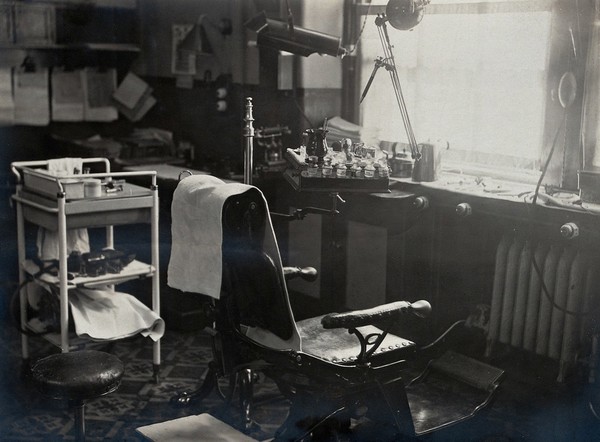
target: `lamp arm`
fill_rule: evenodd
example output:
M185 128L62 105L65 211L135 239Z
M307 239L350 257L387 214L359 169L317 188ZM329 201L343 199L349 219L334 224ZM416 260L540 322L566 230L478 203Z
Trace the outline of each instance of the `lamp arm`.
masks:
M399 109L400 110L405 130L413 159L419 160L421 156L406 105L397 71L391 43L387 30L385 14L379 14L376 19L376 24L378 28L380 40L383 48L386 62L385 66L389 73Z
M384 65L383 58L381 57L377 57L375 61L374 68L361 96L359 103L362 103L368 92L379 68Z

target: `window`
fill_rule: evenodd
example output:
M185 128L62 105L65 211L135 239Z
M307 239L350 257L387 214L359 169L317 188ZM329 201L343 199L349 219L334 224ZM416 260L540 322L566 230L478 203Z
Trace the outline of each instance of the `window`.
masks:
M402 89L417 142L442 139L449 142L450 148L445 155L444 165L487 165L495 168L518 169L539 175L545 124L551 21L551 2L535 0L489 1L436 0L426 7L426 13L420 24L410 31L399 31L387 25ZM374 129L379 140L408 142L390 79L384 69L380 69L360 107L360 125ZM360 42L361 82L363 89L373 70L375 57L384 55L374 17L368 17ZM373 5L385 5L388 1L374 1Z

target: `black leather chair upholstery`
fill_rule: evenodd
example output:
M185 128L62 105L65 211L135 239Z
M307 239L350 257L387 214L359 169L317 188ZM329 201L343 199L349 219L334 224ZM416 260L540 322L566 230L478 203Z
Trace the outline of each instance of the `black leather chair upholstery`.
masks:
M378 328L374 324L391 323L415 308L409 302L398 302L358 312L325 315L296 322L291 312L284 274L295 274L287 268L283 273L277 266L277 259L263 250L263 228L269 214L258 191L250 190L241 195L229 198L223 208L223 294L219 302L225 306L218 324L229 337L229 352L236 360L227 364L233 366L250 361L261 361L258 368L277 383L282 393L290 399L291 407L289 417L276 436L283 440L294 440L312 436L320 431L335 431L348 425L351 416L357 416L366 411L372 420L388 425L394 435L398 432L415 434L400 371L406 359L414 357L416 347L414 343ZM272 348L267 345L268 339L256 341L243 331L247 328L258 327L279 341L293 342L294 334L299 335L299 345L295 348ZM429 305L423 301L417 305L416 313L427 313ZM237 348L232 354L231 347Z
M499 382L501 371L451 352L428 366L425 372L410 384L401 377L408 360L414 359L418 349L415 343L387 331L406 315L426 316L431 308L427 301L398 301L364 310L330 314L296 321L291 308L285 280L298 276L314 280L316 270L282 266L277 245L273 243L270 216L264 197L257 188L250 189L227 198L222 207L222 277L220 298L209 298L206 311L212 326L214 358L202 385L196 392L181 394L173 398L175 404L184 405L205 396L218 386L218 378L229 376L232 382L239 382L240 400L243 416L242 430L250 430L251 418L253 371L260 371L273 380L290 403L289 415L277 432L274 440L332 440L349 429L352 418L358 418L372 429L368 440L395 440L422 435L467 418L488 403ZM427 385L427 378L436 379ZM232 397L224 395L229 403Z

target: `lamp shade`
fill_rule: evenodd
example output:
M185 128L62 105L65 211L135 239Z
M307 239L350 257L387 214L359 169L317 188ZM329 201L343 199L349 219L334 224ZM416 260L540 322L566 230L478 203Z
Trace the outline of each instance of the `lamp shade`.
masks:
M249 29L257 32L257 45L263 46L292 53L303 56L308 56L314 53L324 54L342 58L346 53L345 49L341 47L341 39L331 35L316 31L296 26L290 27L287 23L272 19L267 18L263 11L246 22L245 26Z
M419 24L423 17L424 13L424 6L430 2L427 0L390 0L386 7L386 16L391 26L399 30L410 30Z

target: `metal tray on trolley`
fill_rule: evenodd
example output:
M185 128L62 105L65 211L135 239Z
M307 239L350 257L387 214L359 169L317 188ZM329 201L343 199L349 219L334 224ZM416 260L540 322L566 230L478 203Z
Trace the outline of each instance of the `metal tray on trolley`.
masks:
M66 195L67 200L84 198L84 180L81 178L60 178L42 169L23 169L23 187L37 193L56 199L57 195L60 190L58 183L59 181Z
M13 163L12 167L21 184L12 198L22 203L23 218L50 230L57 230L59 221L57 215L62 210L66 216L67 228L103 226L141 222L145 223L150 221L150 210L154 204L154 193L150 187L155 184L156 172L152 171L120 172L110 172L110 166L106 159L83 159L83 164L104 163L104 171L98 173L58 176L47 171L47 161ZM84 187L88 180L95 180L100 186L100 191L93 196L87 196ZM149 181L149 188L126 182L127 177L145 175ZM60 197L64 192L64 210L61 204Z

